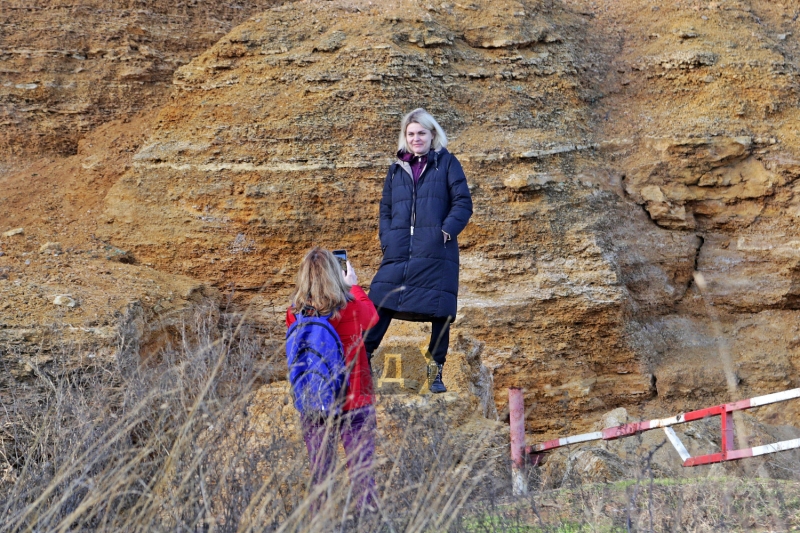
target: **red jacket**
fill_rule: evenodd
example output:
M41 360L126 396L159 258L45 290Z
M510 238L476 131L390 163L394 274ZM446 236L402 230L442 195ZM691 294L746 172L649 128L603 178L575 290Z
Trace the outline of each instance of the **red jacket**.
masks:
M348 367L352 369L348 377L347 396L343 410L347 411L370 405L374 402L373 384L363 340L363 333L377 322L378 316L373 304L361 287L356 285L352 287L351 292L355 299L349 302L341 312L339 318L330 320L331 324L340 336L345 353L345 361ZM296 319L290 306L286 314L287 329Z

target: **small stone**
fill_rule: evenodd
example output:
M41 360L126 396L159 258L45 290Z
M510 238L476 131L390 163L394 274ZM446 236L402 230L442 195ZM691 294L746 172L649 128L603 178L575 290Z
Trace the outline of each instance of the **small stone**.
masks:
M697 37L698 35L694 28L688 28L686 29L682 29L675 32L677 36L682 39L692 39Z
M126 264L135 264L135 257L130 252L117 248L113 246L107 245L105 247L106 255L106 259L110 261L120 262Z
M695 282L699 289L704 290L707 288L707 284L705 279L702 273L694 271L693 275L693 279L694 277Z
M337 30L322 39L313 49L313 51L328 52L334 52L342 47L346 39L346 33Z
M53 304L56 305L71 307L71 308L77 306L76 302L73 298L68 295L59 295L54 298Z
M0 251L0 257L4 256L5 255L4 252Z
M511 189L516 190L522 190L528 186L528 181L526 177L517 175L518 174L512 174L504 180L504 186Z
M58 254L62 252L62 248L61 243L57 242L47 242L40 247L39 252L41 254Z
M24 233L24 229L22 228L17 228L6 231L1 235L4 237L9 237L22 234Z
M544 173L535 174L524 176L513 174L504 180L504 186L517 192L540 190L543 186L555 180L551 175Z
M648 202L659 203L666 203L666 198L661 189L657 186L651 185L642 188L641 193L643 199Z

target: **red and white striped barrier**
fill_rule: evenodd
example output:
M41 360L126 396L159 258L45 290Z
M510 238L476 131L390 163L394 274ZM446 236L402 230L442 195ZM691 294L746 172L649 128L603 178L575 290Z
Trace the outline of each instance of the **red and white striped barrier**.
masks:
M734 450L734 423L732 412L744 410L793 399L800 398L800 388L790 390L693 411L668 418L644 421L621 425L596 432L588 433L552 440L526 448L526 452L541 452L567 445L596 440L611 440L632 435L652 429L663 428L668 438L683 460L683 466L695 466L739 459L800 448L800 439L795 439L743 449ZM706 418L712 416L721 416L722 452L695 457L691 457L685 447L670 426L681 424ZM516 414L512 411L512 417Z

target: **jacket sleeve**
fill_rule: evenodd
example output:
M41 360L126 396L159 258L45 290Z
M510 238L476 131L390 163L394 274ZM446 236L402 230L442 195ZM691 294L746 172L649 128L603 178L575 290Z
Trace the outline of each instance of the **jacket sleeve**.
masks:
M378 315L374 305L365 292L360 286L355 285L351 288L351 292L355 298L355 302L359 305L358 312L358 319L363 332L368 330L378 322Z
M453 156L448 168L447 181L450 198L450 209L445 219L442 224L442 230L450 235L454 238L465 228L473 212L473 206L471 197L466 178L461 165L459 161Z
M385 237L388 233L391 227L392 209L392 178L394 167L393 163L388 170L383 189L380 205L380 213L379 236L382 247L385 246L384 241Z

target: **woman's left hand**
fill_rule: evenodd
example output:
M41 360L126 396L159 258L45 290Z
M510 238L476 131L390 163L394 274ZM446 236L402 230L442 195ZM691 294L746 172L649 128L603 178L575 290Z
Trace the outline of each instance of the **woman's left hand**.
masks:
M347 284L351 286L356 286L358 281L357 276L349 260L346 262L347 270L344 274L344 279Z

